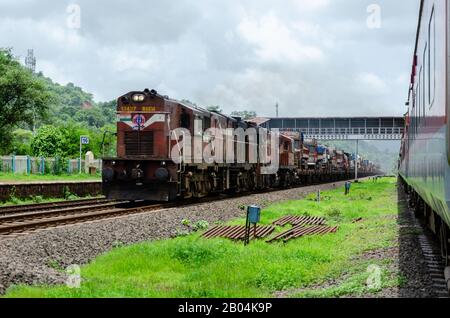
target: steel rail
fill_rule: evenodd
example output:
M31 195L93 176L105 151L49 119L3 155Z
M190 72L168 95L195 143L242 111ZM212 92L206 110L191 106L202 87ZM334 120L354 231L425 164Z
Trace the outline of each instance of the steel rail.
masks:
M51 208L61 208L65 207L86 205L91 204L111 202L111 201L104 198L95 198L93 199L86 199L67 201L59 201L46 203L34 204L20 205L8 206L0 207L0 215L3 215L11 213L19 212L34 211L43 210Z
M42 211L33 212L17 213L11 213L0 217L0 225L6 223L25 221L29 220L47 218L68 215L78 214L86 212L102 210L113 207L116 207L116 205L127 203L127 201L122 202L113 202L101 204L85 206L72 208L54 209Z

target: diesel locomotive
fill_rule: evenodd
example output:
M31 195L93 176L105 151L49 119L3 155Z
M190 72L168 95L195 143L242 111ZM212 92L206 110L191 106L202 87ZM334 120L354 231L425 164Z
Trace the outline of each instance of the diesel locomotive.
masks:
M198 198L214 193L238 192L263 189L348 179L352 178L350 155L338 150L326 147L313 140L296 139L275 131L268 131L254 122L209 111L187 102L181 102L159 94L156 90L131 91L117 99L117 158L103 158L103 192L108 199L128 200L169 201L194 197ZM375 174L375 166L361 163L361 176Z

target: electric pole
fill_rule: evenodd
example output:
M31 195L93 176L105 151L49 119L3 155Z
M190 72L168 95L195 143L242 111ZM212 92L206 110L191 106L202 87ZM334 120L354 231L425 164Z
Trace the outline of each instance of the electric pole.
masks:
M32 49L28 49L26 58L25 59L25 66L30 72L34 74L36 70L36 59L34 55L34 50ZM33 109L33 135L37 134L36 133L36 116L34 108Z
M34 55L34 50L32 49L28 49L27 55L25 59L25 64L26 68L30 70L33 73L35 73L36 69L36 59Z

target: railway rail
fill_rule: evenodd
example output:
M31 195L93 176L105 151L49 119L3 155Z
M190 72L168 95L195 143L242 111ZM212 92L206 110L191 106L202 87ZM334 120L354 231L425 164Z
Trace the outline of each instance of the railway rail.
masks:
M118 208L114 205L108 204L104 204L106 205L94 207L85 207L76 210L74 209L39 213L28 215L24 214L16 215L10 217L5 220L0 218L0 237L7 237L11 235L23 233L65 225L82 223L109 218L153 211L165 208L160 204L145 206L134 208ZM39 218L36 214L39 214Z
M20 205L8 206L0 207L0 216L3 215L20 212L21 213L25 212L29 212L43 210L47 210L51 208L59 208L75 206L86 206L96 204L108 203L113 201L103 198L94 198L92 199L86 199L66 201L60 201L45 203L36 204Z
M123 202L111 202L91 205L87 205L80 207L74 207L35 211L27 212L23 212L9 213L6 215L0 216L0 224L18 222L35 219L43 219L53 217L65 216L70 215L77 214L81 214L94 211L99 211L111 208L113 208L129 202L125 201Z

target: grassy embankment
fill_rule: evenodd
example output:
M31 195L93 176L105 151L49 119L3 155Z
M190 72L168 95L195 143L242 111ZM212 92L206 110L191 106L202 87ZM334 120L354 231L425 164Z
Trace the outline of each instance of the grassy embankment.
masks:
M55 175L47 174L43 175L37 174L29 174L31 175L17 173L17 174L10 173L0 172L0 183L17 182L37 182L42 181L46 182L57 181L101 181L101 174L91 175L84 173L80 174L74 173L76 174L67 174Z
M3 202L0 202L0 207L14 206L19 205L27 205L34 204L49 203L62 202L87 199L102 198L103 196L94 197L92 196L79 197L73 194L69 194L67 198L66 199L62 198L44 198L41 196L35 196L31 197L28 199L19 199L15 197L11 198L7 201Z
M70 182L75 181L101 181L101 177L99 174L95 175L84 174L77 174L45 175L37 175L17 174L0 172L0 183L11 183L44 182L48 182L65 181ZM27 199L20 199L13 196L6 202L0 202L0 206L22 205L27 204L46 203L62 201L65 199L59 198L44 198L38 194L37 196L31 197ZM69 200L75 200L82 199L74 195L69 193L66 199ZM83 198L87 199L91 196L83 197Z
M314 194L304 200L279 203L265 209L262 214L262 223L268 224L284 215L301 215L324 216L330 225L339 224L341 229L335 234L302 238L283 243L267 244L263 240L253 241L247 246L224 239L207 240L200 238L200 233L174 239L143 243L126 247L119 247L81 268L83 281L80 289L70 289L66 286L40 287L17 286L10 289L6 297L272 297L282 290L285 297L332 297L375 293L385 288L401 285L403 279L388 270L391 259L367 260L360 256L366 252L392 247L397 244L397 227L396 220L397 210L396 181L392 178L386 178L377 183L367 182L353 185L352 192L349 196L343 196L343 188L322 193L322 202L316 203ZM366 285L369 265L378 265L382 272L381 287L370 290ZM230 224L243 224L245 220L235 220ZM364 218L362 222L352 223L358 217ZM323 284L329 287L307 288Z

